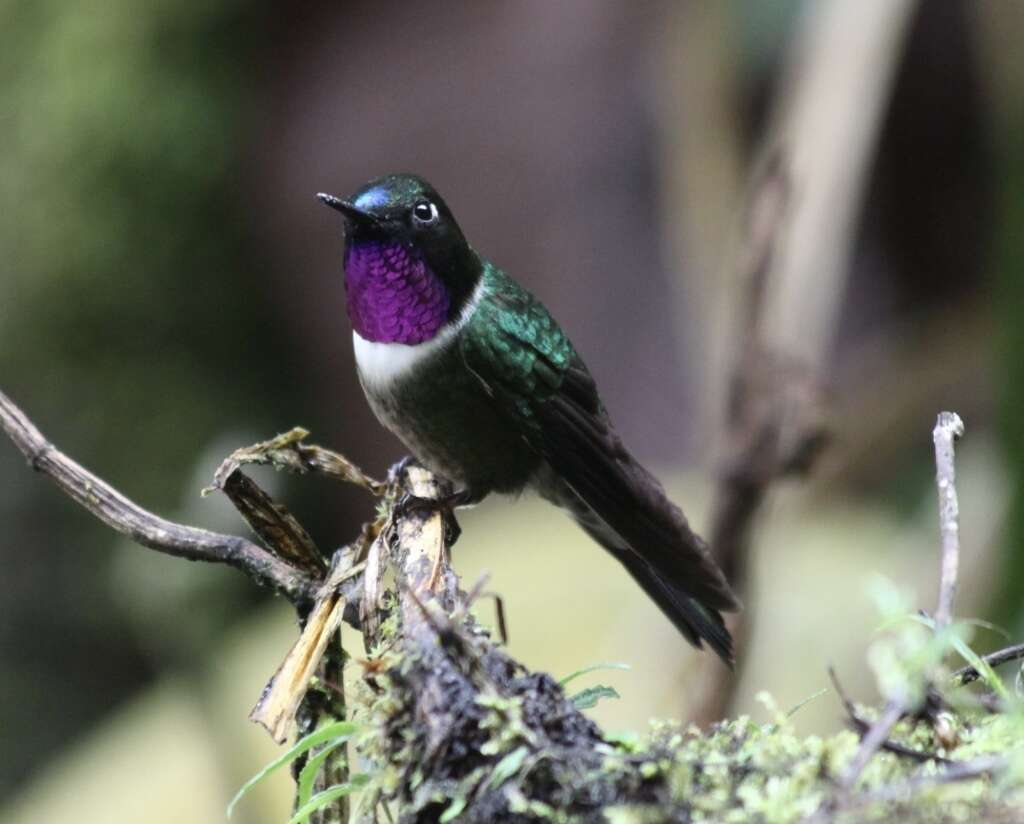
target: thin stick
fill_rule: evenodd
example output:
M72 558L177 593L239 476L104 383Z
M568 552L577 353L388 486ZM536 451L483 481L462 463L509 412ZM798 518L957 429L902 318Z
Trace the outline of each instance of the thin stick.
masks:
M950 625L959 561L959 514L955 483L954 440L964 434L963 422L956 413L941 412L933 432L935 450L942 552L939 600L935 615L936 630ZM851 788L877 750L884 745L891 730L907 710L906 703L898 700L890 700L877 720L863 736L860 748L841 779L841 786L845 789Z
M974 779L990 773L1002 772L1008 765L1008 759L1002 756L992 755L984 755L969 761L958 763L934 773L917 775L901 783L882 787L876 791L865 793L852 799L853 806L896 800L910 797L917 791L934 786Z
M1024 658L1024 644L1018 644L981 656L984 662L994 668L1010 661ZM962 686L974 682L982 676L975 667L968 665L952 673L951 680L954 686Z
M905 712L905 707L901 701L890 701L886 706L880 716L862 737L861 746L841 778L840 783L845 790L853 787L866 765L888 738L890 732Z
M940 412L933 432L939 505L942 560L938 604L934 618L937 631L951 623L958 571L960 546L959 537L959 510L955 479L954 441L964 434L964 425L959 416L952 412Z
M829 665L828 673L849 717L851 724L863 738L870 729L872 725L859 715L854 704L842 686L833 667ZM934 761L940 763L950 764L954 762L935 753L910 748L886 738L880 746L885 751L920 762Z
M227 564L244 572L257 583L270 587L295 603L309 603L315 595L318 584L311 577L287 564L259 546L239 536L222 534L169 521L142 508L56 448L9 398L0 391L0 426L26 458L30 466L53 480L66 494L107 525L145 547L173 556L194 560Z

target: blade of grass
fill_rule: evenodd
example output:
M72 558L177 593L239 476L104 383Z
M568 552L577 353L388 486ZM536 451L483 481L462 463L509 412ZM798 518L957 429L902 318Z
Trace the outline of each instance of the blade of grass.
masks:
M254 786L281 767L289 763L310 749L335 738L347 738L356 732L357 727L354 723L346 721L336 721L313 732L301 739L286 752L266 766L242 786L228 805L226 816L230 818L236 805L247 792Z
M977 670L986 684L991 689L1004 701L1008 701L1010 696L1002 680L989 664L960 638L953 636L952 645L965 661Z
M785 714L786 718L790 718L805 706L813 701L829 692L829 687L824 687L799 702L789 709Z
M300 772L297 783L297 799L296 806L301 807L310 801L313 794L313 790L316 778L325 761L338 747L344 745L349 738L345 736L326 743L323 748L309 758Z
M582 668L559 680L559 685L563 687L577 678L592 672L611 669L616 670L631 670L631 665L619 662L602 662Z
M365 774L354 774L348 782L330 787L315 795L304 805L300 807L287 824L302 824L307 820L309 815L326 806L337 799L348 795L360 789L370 781L370 776Z

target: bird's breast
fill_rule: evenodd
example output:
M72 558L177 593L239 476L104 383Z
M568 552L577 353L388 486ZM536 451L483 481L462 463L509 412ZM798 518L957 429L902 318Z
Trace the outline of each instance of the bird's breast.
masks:
M389 343L366 340L357 332L353 332L353 344L355 359L362 383L367 392L389 392L399 383L413 375L418 367L426 364L452 342L450 336L442 334L422 343L411 345L396 343Z
M521 489L535 472L539 460L524 444L518 432L496 408L478 378L465 367L458 349L457 337L442 337L414 346L368 342L357 336L353 340L362 387L377 418L401 439L422 463L458 484L484 494L490 491L512 492Z
M471 319L484 295L485 285L481 279L457 317L451 319L427 340L415 343L389 342L374 340L362 336L357 327L353 332L354 353L361 380L367 392L391 393L398 384L420 371L457 342L458 335Z

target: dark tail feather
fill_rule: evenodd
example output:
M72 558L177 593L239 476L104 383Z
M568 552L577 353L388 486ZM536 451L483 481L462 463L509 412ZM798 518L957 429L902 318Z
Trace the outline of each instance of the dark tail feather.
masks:
M618 549L605 544L606 548L619 560L635 580L682 634L696 647L702 648L702 638L730 668L734 662L733 640L720 613L713 609L704 607L695 599L673 583L667 575L660 574L630 549Z
M699 647L703 638L727 662L732 660L732 642L719 612L737 609L740 605L702 539L693 532L681 510L668 499L659 481L631 456L613 430L586 367L576 358L569 368L559 371L557 389L533 406L539 425L529 443L544 456L546 463L534 482L542 495L569 509L585 529L624 564L629 572L688 639Z
M719 611L703 604L687 592L683 582L677 582L680 570L659 568L628 547L622 546L622 540L588 507L574 495L563 491L557 502L569 509L575 519L590 536L619 560L634 579L691 644L699 648L703 647L702 640L706 642L730 668L734 662L733 640Z

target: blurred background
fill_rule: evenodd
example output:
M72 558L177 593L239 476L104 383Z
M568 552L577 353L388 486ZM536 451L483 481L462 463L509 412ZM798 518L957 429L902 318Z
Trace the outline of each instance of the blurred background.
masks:
M938 540L930 431L939 409L954 408L967 422L959 463L964 558L957 612L999 623L1018 641L1024 634L1024 423L1024 65L1019 46L1024 6L995 0L894 3L875 52L860 55L857 2L649 2L391 3L3 0L0 5L0 384L59 446L143 505L165 516L229 532L245 529L225 502L198 494L229 450L300 424L378 476L403 450L372 418L356 381L343 298L341 223L312 197L318 190L346 194L380 173L415 170L440 188L474 246L543 298L584 355L627 444L663 478L696 525L706 527L720 452L724 394L745 294L738 261L751 171L809 71L830 114L812 148L845 156L829 124L863 125L849 177L813 208L832 262L799 291L837 295L833 310L789 319L789 330L817 342L834 438L809 480L776 488L756 525L747 595L748 646L728 712L770 717L755 695L765 689L785 709L821 689L832 661L857 699L873 696L864 652L878 621L869 590L883 577L934 604ZM291 610L231 571L162 557L121 540L28 470L13 446L0 443L0 822L221 822L228 799L276 750L245 716L296 635ZM692 653L625 574L554 509L528 498L490 501L465 516L455 564L470 582L486 571L506 602L512 655L557 677L597 661L626 661L633 669L592 676L623 694L592 711L607 730L644 730L650 716L690 717L701 679L721 665ZM373 502L355 489L259 474L327 547L345 543L372 514ZM291 802L283 774L241 805L235 821L280 822ZM821 53L829 70L798 61L823 7L854 9ZM835 696L822 696L796 716L801 730L829 732L842 723ZM877 71L864 98L846 81L868 65Z

